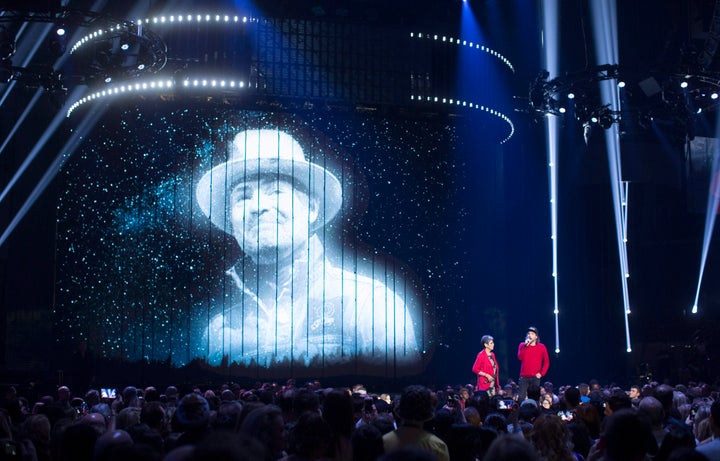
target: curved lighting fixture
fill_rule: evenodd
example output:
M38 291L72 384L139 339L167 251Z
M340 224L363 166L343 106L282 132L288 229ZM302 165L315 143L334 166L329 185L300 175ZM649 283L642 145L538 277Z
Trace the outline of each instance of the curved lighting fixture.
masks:
M453 106L479 110L496 117L506 123L508 127L508 135L499 142L503 144L509 140L514 134L515 130L513 122L506 114L486 106L471 102L458 99L454 99L435 96L430 96L412 95L410 99L416 102L442 104L449 106Z
M498 59L514 73L515 71L514 67L509 59L497 51L492 49L489 47L474 42L446 36L435 34L417 33L411 32L410 37L412 38L437 41L443 43L458 45L467 47L471 49L475 49L488 54Z
M258 18L243 16L223 14L206 14L181 14L165 16L159 16L143 19L139 19L136 21L138 25L158 25L190 23L203 24L230 24L258 22Z
M249 87L243 80L209 77L199 77L195 78L188 78L177 82L170 78L136 79L123 84L110 85L105 88L94 91L72 103L65 116L70 117L73 112L84 104L113 97L126 96L132 96L142 94L150 94L158 96L165 95L172 91L172 95L184 90L188 91L187 95L191 95L193 90L198 89L203 90L203 96L213 93L236 93Z

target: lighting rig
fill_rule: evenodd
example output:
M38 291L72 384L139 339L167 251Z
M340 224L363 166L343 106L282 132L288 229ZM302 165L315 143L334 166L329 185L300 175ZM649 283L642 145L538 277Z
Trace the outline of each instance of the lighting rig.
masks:
M640 77L623 72L619 66L607 64L549 79L549 73L543 69L531 83L528 97L529 107L521 110L535 116L573 116L586 130L594 125L607 130L615 123L622 123L622 133L634 126L638 129L650 129L653 123L663 126L683 136L693 136L693 125L698 115L716 112L720 104L720 73L703 70L691 70L663 75L647 75ZM611 111L608 105L600 104L599 83L613 78L618 82L622 107L621 111Z
M67 85L92 85L98 82L108 82L114 78L132 78L157 72L164 67L167 61L167 51L164 43L158 35L131 22L95 12L70 9L40 11L6 10L0 18L0 83L16 82L28 87L42 87L51 93L66 92ZM25 23L49 23L55 26L54 38L48 40L50 45L41 51L46 55L25 66L14 65L12 59L15 52L15 34L19 26ZM66 41L70 31L87 28L93 31L79 40L70 50L66 50ZM72 65L63 65L62 58L70 55Z

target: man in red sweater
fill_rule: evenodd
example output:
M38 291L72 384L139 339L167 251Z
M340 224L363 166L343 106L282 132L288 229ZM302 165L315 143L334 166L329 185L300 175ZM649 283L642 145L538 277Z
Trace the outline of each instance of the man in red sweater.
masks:
M526 399L528 386L532 384L540 386L541 380L547 373L549 366L549 356L546 347L539 342L538 329L532 325L528 329L525 341L520 343L518 347L518 358L521 362L519 382L519 401L521 402Z

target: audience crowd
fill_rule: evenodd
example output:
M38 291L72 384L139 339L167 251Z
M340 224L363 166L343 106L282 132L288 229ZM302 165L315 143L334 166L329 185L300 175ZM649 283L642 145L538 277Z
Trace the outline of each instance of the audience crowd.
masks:
M675 385L652 383L625 389L593 382L556 388L550 383L529 386L526 399L518 402L516 382L510 381L493 397L466 384L433 390L421 385L411 385L398 394L375 392L359 384L346 388L324 388L317 381L298 386L291 380L283 384L265 383L247 389L231 382L215 388L125 387L112 396L93 390L78 394L64 385L32 402L17 392L16 386L3 386L0 404L0 460L10 459L39 461L188 460L291 461L399 461L412 460L445 461L545 460L549 461L720 460L720 403L716 387L702 383Z

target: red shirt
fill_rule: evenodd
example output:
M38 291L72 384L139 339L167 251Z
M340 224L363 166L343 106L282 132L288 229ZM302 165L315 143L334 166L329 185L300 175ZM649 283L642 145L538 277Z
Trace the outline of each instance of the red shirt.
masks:
M549 368L549 358L547 350L543 344L539 343L533 346L526 346L524 341L518 345L518 358L521 362L520 377L530 377L535 378L538 373L545 377Z

